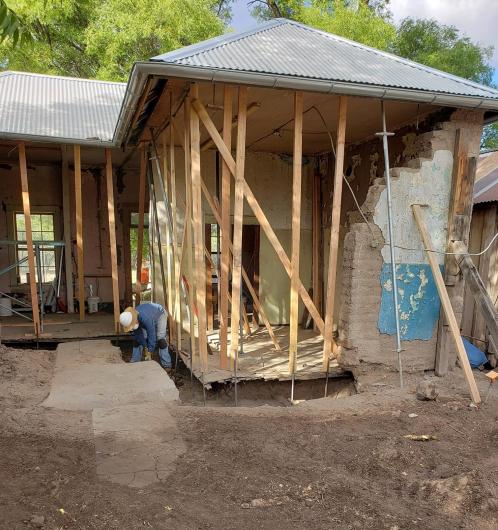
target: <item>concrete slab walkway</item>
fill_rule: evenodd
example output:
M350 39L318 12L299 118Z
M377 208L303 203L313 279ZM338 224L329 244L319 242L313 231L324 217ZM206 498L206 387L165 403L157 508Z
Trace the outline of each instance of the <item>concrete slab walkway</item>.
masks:
M129 364L122 361L119 350L106 340L95 340L65 343L58 346L54 376L50 393L43 406L65 410L86 410L92 413L93 431L95 442L97 474L106 480L135 487L141 487L165 479L173 469L176 458L185 451L185 446L170 410L178 398L178 392L173 382L159 365L153 361Z

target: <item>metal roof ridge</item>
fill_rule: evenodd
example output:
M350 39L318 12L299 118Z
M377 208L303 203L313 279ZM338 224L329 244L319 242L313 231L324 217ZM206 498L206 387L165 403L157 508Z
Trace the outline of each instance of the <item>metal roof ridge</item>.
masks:
M453 74L434 68L422 64L399 56L395 54L381 50L372 47L323 30L318 29L296 21L287 19L275 19L278 20L284 20L290 24L311 32L319 33L330 39L340 41L353 46L357 47L396 61L406 65L438 76L447 78L470 86L476 88L487 91L498 96L498 90L493 88Z
M229 33L224 33L220 35L185 47L152 57L149 61L158 62L170 62L170 60L176 61L183 58L213 50L243 39L282 25L291 21L281 18L275 18L255 26L245 31Z
M8 70L0 72L0 78L9 75L21 75L27 77L34 77L73 81L93 83L126 86L127 82L123 82L103 80L83 78L67 76L62 76L51 74L45 74L30 72L26 72L14 70Z

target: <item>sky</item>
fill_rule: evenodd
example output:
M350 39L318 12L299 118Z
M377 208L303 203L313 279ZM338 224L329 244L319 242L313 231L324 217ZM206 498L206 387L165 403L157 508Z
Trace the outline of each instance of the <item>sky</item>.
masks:
M391 0L390 7L396 22L408 16L419 18L433 18L441 23L455 26L465 35L485 46L493 45L495 50L491 63L495 69L494 82L498 85L498 0ZM257 23L251 16L247 4L247 0L235 0L233 8L233 16L232 25L235 30L246 30Z

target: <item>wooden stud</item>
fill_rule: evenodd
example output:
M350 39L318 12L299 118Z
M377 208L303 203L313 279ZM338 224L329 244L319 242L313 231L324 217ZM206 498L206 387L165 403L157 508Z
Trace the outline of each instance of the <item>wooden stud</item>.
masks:
M36 281L35 260L33 245L30 200L25 147L24 142L18 142L19 156L19 161L23 209L25 223L26 243L28 258L29 279L33 318L34 334L38 337L41 331L40 326L39 303Z
M291 273L291 266L289 258L269 222L248 184L244 179L243 183L244 195L247 202L254 214L265 234L280 260L290 279ZM192 100L192 106L200 118L227 165L232 175L235 176L236 168L236 163L223 141L203 104L198 100ZM324 322L316 308L307 290L301 282L299 282L299 295L308 309L318 328L321 334L324 335Z
M434 253L429 249L433 249L431 238L424 221L420 205L412 204L412 209L421 237L433 275L444 312L456 345L460 364L463 370L470 392L472 400L475 404L479 404L481 401L480 395L470 365L460 332L459 326L456 319L440 268Z
M213 271L217 268L211 265L211 260L206 260L206 307L207 329L212 331L214 328L214 308L213 285L212 279ZM207 223L205 226L205 246L211 254L211 224Z
M321 208L321 176L318 172L313 174L312 205L312 275L313 301L317 309L321 314L322 298L322 264L321 260L322 234L322 230L321 221L322 217ZM314 322L313 326L316 331L316 325Z
M347 115L347 96L341 96L339 103L339 117L337 129L337 139L335 167L333 197L330 242L327 283L324 344L323 355L323 369L328 371L329 361L332 353L333 343L333 325L335 302L339 239L343 179L344 165L345 139Z
M166 225L165 238L162 242L165 246L166 250L166 270L167 292L168 322L168 331L170 340L172 340L176 331L172 325L173 321L173 313L174 309L173 296L174 283L173 278L173 249L172 234L169 228L169 225ZM158 189L164 189L166 202L169 203L169 173L167 155L167 150L168 152L166 131L164 131L162 135L162 188ZM167 212L166 208L170 208L170 204L165 204L165 215L167 216ZM167 217L161 220L166 223Z
M117 260L116 226L115 219L114 186L113 179L112 158L111 149L105 148L106 170L107 196L109 231L110 243L111 261L112 283L113 301L115 332L119 335L119 318L120 314L119 291L118 265Z
M147 160L147 152L145 144L141 144L140 149L140 165L139 188L139 202L137 244L137 255L136 272L137 276L135 286L135 299L136 305L140 304L142 287L141 281L143 258L144 225L145 201L146 182Z
M242 251L243 214L244 200L244 176L245 166L246 132L247 92L247 87L240 87L238 91L238 117L235 178L234 205L233 242L232 279L231 327L230 360L236 359L238 355L239 339L239 328L241 297Z
M206 332L207 328L206 313L206 273L204 259L203 227L202 206L201 175L200 152L200 131L198 115L193 111L190 116L191 162L192 211L193 225L195 266L196 299L198 314L199 353L201 370L203 372L207 371L208 365L207 354L207 336ZM193 85L192 90L193 96L196 98L198 87Z
M74 169L75 191L76 226L77 246L77 262L78 284L79 317L82 322L85 318L85 291L84 268L84 257L83 224L82 201L82 186L81 163L81 151L79 145L74 145Z
M222 157L222 169L221 174L222 178L221 189L221 223L218 222L221 229L221 267L220 292L220 368L224 369L228 369L228 325L229 319L228 308L230 255L231 237L230 233L231 229L230 208L231 181L230 170ZM233 88L225 85L224 92L223 140L229 151L231 151L232 139Z
M292 200L292 237L291 260L291 277L290 310L289 349L289 374L295 374L297 366L297 349L299 317L298 313L299 301L298 293L299 285L301 218L302 172L302 140L303 118L303 96L302 92L296 92L294 96L294 136L293 159L293 177Z
M61 146L62 168L63 211L63 225L65 249L64 259L65 263L66 295L67 313L74 313L74 297L73 278L72 255L71 222L71 212L70 189L68 151L67 146Z

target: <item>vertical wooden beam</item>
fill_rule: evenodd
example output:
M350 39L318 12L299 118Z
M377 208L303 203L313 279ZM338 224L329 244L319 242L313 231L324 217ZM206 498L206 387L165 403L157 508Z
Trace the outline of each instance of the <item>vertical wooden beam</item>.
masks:
M231 342L230 347L230 356L232 360L237 358L239 342L239 330L242 264L242 242L243 220L244 192L244 183L246 136L247 87L239 87L238 96L238 118L235 178L234 207L233 250L232 279Z
M213 287L212 276L214 268L211 263L211 260L206 260L206 302L207 324L207 329L210 330L214 329L214 306ZM207 250L211 253L211 224L207 223L204 228L205 234L205 246Z
M318 312L322 312L322 269L321 254L322 230L321 221L322 217L321 208L321 176L318 171L313 174L312 203L312 275L313 301ZM313 326L315 330L318 329L314 321Z
M67 313L74 313L74 297L73 278L72 255L71 222L71 212L70 189L68 153L67 146L61 146L62 168L63 213L63 226L65 249L64 259L65 265L66 295Z
M207 371L207 345L206 296L206 271L204 259L203 225L202 204L201 176L200 155L200 131L199 118L196 112L192 112L190 116L191 153L192 209L194 244L195 268L196 298L198 315L199 352L201 371L203 372ZM192 90L193 97L197 97L198 86L194 86Z
M106 170L107 196L109 231L110 241L111 263L112 281L113 303L114 314L115 332L119 334L119 318L120 314L119 293L118 267L117 258L116 228L115 217L114 188L113 179L112 160L111 149L105 148Z
M25 222L26 242L30 283L31 302L32 306L34 331L35 335L39 336L41 330L40 327L39 302L36 282L35 261L33 245L30 202L27 168L25 146L24 142L18 142L19 156L19 161L21 184L24 218Z
M424 221L420 205L413 204L412 209L421 237L437 288L443 310L457 348L458 357L466 379L470 392L472 400L475 404L479 404L481 400L479 393L462 339L459 327L448 294L440 268L434 253L429 249L433 249L432 241Z
M291 277L290 310L289 351L289 373L294 374L296 370L297 360L298 325L299 287L300 249L301 223L301 205L302 183L302 140L303 118L303 96L302 92L296 92L294 96L294 136L293 159L293 177L292 200L292 237L291 260Z
M188 291L190 317L189 322L191 359L193 360L196 354L195 328L194 295L193 270L192 241L192 224L191 220L192 210L192 190L191 181L192 177L191 166L190 131L190 116L192 112L189 98L184 102L184 143L185 189L186 204L184 222L186 227L185 234L187 253L187 275L191 285Z
M143 259L144 224L145 201L146 179L147 157L147 153L146 146L142 143L140 146L140 172L139 179L138 222L137 245L136 281L135 286L135 299L136 305L140 304L142 287L141 278Z
M172 234L169 228L166 217L162 221L168 226L166 233L166 239L161 243L166 245L167 298L168 316L168 329L170 340L173 339L176 329L172 327L174 306L173 297L174 282L172 277L174 268L173 261L173 249ZM169 172L167 156L168 149L167 144L167 134L165 130L162 136L162 167L163 185L168 203L170 202L169 179ZM166 204L169 209L171 204Z
M74 170L75 192L76 225L77 247L77 261L78 283L79 319L84 321L85 317L85 291L84 268L84 255L83 250L84 246L83 233L82 193L81 157L80 145L74 145Z
M228 307L230 256L231 235L230 208L231 180L230 170L223 158L222 161L221 205L221 268L220 291L220 368L224 369L228 369L228 357L227 353L228 345ZM223 140L229 151L231 151L232 139L233 88L225 85L224 92Z
M326 309L324 333L324 347L323 352L324 370L328 370L329 360L332 353L333 333L333 323L335 302L337 269L338 263L338 252L341 208L345 143L346 122L347 114L347 97L341 95L339 105L339 117L337 131L337 140L335 166L333 197L331 228L327 284Z

